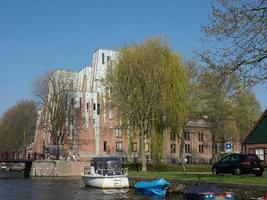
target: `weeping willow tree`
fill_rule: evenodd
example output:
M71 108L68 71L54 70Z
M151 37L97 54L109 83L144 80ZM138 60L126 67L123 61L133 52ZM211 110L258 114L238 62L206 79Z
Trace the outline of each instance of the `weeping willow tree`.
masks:
M188 80L179 55L171 51L167 44L160 38L152 38L140 44L134 44L128 47L119 50L117 61L109 68L107 78L107 85L112 92L110 101L112 106L116 109L117 115L121 125L126 126L133 130L134 136L138 138L140 143L140 150L142 167L142 171L146 171L145 143L150 139L157 143L162 142L162 138L154 134L162 135L164 131L168 129L171 133L183 138L183 129L185 124L186 114L188 104L187 100L188 92Z

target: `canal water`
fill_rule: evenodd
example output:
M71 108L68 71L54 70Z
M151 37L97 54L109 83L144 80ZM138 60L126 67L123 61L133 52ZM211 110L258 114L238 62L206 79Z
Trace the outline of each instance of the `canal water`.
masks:
M114 200L126 199L133 200L158 200L162 199L169 200L183 200L183 198L177 195L169 196L165 198L155 198L147 197L137 194L134 189L124 190L107 190L85 187L82 181L79 177L64 177L48 178L44 177L38 178L23 178L23 173L19 172L14 173L6 172L4 173L0 171L0 200Z

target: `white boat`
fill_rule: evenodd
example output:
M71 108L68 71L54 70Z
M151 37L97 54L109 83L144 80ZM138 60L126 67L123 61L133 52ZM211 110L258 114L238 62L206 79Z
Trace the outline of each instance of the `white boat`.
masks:
M81 175L84 183L87 187L88 186L99 188L111 188L115 189L124 188L129 188L128 171L127 169L122 169L121 166L121 162L119 158L115 157L96 157L91 161L91 165L89 166L85 166L83 171Z

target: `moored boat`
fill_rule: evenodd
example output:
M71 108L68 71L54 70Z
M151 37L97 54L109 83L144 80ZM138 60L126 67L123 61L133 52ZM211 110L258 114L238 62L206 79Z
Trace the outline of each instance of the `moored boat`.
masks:
M136 190L140 193L144 195L155 196L166 196L166 188L169 186L171 186L171 183L162 178L151 181L141 181L137 182L134 186Z
M124 188L129 188L128 173L127 169L125 169L121 168L121 162L119 158L115 157L96 157L91 161L91 165L89 166L84 167L84 171L82 173L82 178L85 185L88 186L99 188L109 188L113 189Z
M0 169L0 171L9 171L11 169L8 167L7 166L5 163L2 163L0 166L1 166Z
M252 200L267 200L267 193L266 195L261 197L255 198L249 198Z
M223 192L225 191L221 188L213 185L203 184L204 185L199 185L191 186L187 188L182 192L184 196L187 200L235 200L236 195L232 192Z

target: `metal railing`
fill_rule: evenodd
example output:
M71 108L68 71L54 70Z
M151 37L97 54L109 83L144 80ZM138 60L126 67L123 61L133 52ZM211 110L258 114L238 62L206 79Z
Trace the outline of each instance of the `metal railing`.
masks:
M0 152L0 160L8 160L6 161L11 160L44 160L44 154L34 153L36 152L30 153L25 154L24 152Z
M94 167L90 166L85 166L84 169L84 174L91 175L100 175L104 176L121 175L128 175L128 168L121 168L120 170L110 169L96 169L95 171Z

